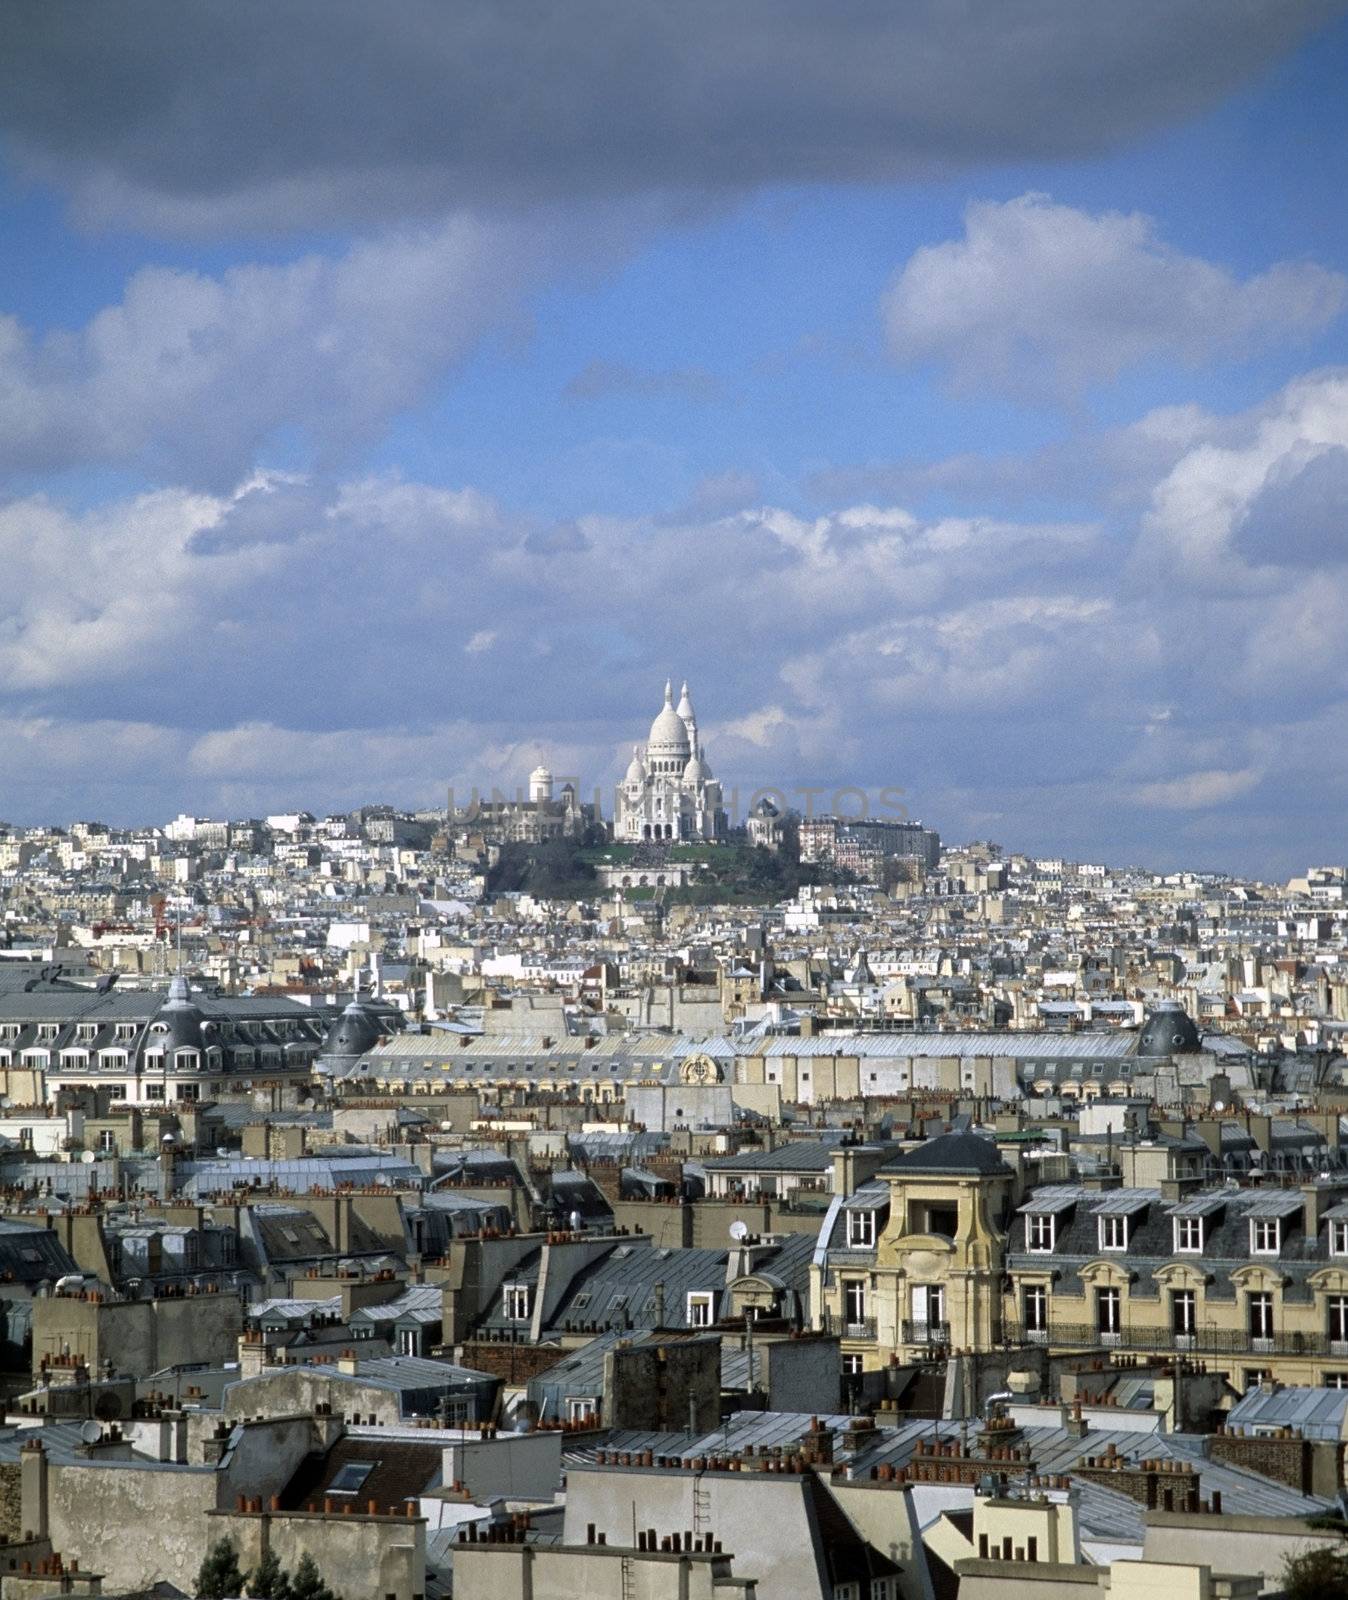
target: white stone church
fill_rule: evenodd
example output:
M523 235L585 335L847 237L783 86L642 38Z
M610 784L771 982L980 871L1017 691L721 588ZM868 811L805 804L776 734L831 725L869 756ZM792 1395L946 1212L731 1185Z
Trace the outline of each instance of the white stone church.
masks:
M617 842L636 843L647 841L708 841L724 837L727 825L720 785L713 778L698 735L696 717L686 682L676 708L673 702L671 683L666 681L663 706L653 722L646 745L634 747L632 760L616 796L614 837Z

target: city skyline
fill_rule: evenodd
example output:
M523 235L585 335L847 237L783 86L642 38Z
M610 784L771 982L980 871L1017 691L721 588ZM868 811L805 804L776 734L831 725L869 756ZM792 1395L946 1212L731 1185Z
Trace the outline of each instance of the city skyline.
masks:
M435 7L407 6L395 27L365 6L285 7L240 33L209 6L184 26L171 7L143 7L138 26L75 22L81 7L14 7L3 20L0 530L9 583L0 604L0 814L14 822L345 808L373 797L429 805L448 788L517 784L539 759L613 790L667 672L697 679L702 732L726 787L895 786L948 838L993 836L1035 853L1280 875L1342 854L1348 666L1340 636L1348 440L1342 6L1255 4L1221 20L1203 3L1092 13L1040 0L1010 25L1001 9L847 7L845 20L697 10L679 37L642 11L528 32L487 10L459 35ZM119 92L83 92L91 61Z

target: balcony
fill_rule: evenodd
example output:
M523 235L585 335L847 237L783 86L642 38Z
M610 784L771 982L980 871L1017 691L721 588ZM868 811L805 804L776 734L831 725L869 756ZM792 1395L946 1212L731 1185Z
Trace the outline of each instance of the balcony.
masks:
M902 1340L903 1344L942 1346L947 1348L950 1344L950 1325L946 1322L921 1322L905 1321L902 1325Z
M822 1318L822 1328L824 1332L836 1335L844 1339L861 1340L875 1340L877 1333L877 1319L873 1317L863 1317L859 1318L825 1312Z
M1131 1326L1111 1335L1102 1335L1093 1324L1053 1324L1047 1332L1026 1329L1022 1322L1008 1320L1003 1327L1005 1344L1046 1344L1063 1350L1098 1350L1106 1348L1162 1354L1178 1349L1204 1354L1233 1355L1321 1356L1334 1353L1329 1340L1322 1333L1280 1332L1255 1339L1245 1330L1207 1329L1178 1334L1165 1327Z

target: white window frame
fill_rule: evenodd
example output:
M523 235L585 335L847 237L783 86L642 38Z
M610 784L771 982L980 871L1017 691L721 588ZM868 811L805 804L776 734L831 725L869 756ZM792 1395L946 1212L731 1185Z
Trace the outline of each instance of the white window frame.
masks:
M1121 1338L1123 1317L1123 1297L1120 1289L1111 1285L1104 1285L1096 1290L1096 1318L1098 1337L1103 1341L1117 1342ZM1112 1306L1113 1312L1111 1316L1106 1316L1105 1306ZM1112 1321L1113 1326L1105 1326Z
M503 1313L507 1321L524 1324L532 1319L534 1285L528 1284L508 1283L503 1286Z
M1052 1213L1030 1213L1027 1218L1027 1230L1026 1234L1027 1250L1032 1253L1051 1253L1055 1250L1056 1236L1056 1216Z
M1281 1243L1281 1219L1276 1217L1258 1217L1250 1219L1250 1251L1251 1255L1276 1256L1280 1253Z
M1340 1257L1348 1256L1348 1219L1331 1219L1329 1230L1329 1248L1331 1256Z
M1253 1291L1248 1294L1246 1310L1249 1334L1252 1344L1256 1350L1262 1343L1273 1340L1276 1308L1273 1294L1269 1291ZM1263 1332L1256 1332L1256 1322L1263 1324ZM1259 1308L1260 1315L1256 1318L1256 1308Z
M1204 1247L1204 1220L1202 1216L1178 1216L1173 1218L1174 1228L1174 1250L1176 1254L1201 1254Z
M1328 1335L1331 1346L1341 1348L1348 1347L1348 1294L1333 1294L1328 1297L1327 1304Z
M686 1311L687 1323L690 1328L710 1328L714 1322L714 1294L709 1291L693 1291L688 1293L686 1301Z
M1103 1214L1098 1217L1098 1244L1101 1251L1123 1252L1128 1249L1128 1217L1120 1214Z
M1022 1308L1026 1333L1032 1336L1046 1336L1048 1330L1049 1302L1047 1286L1041 1284L1028 1284L1022 1289ZM1033 1304L1037 1308L1032 1315L1031 1308Z
M567 1420L573 1424L581 1422L588 1418L596 1422L600 1415L600 1398L596 1396L569 1396L567 1400Z
M875 1244L875 1212L871 1210L850 1210L848 1214L848 1248L865 1249L873 1248Z

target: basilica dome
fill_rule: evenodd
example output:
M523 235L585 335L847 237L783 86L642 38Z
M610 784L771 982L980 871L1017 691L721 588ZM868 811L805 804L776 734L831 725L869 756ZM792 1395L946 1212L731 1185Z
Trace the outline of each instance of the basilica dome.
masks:
M669 758L680 756L686 763L692 752L691 742L686 724L673 707L671 685L666 682L664 704L652 724L647 744L647 759L659 757Z

